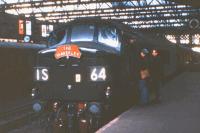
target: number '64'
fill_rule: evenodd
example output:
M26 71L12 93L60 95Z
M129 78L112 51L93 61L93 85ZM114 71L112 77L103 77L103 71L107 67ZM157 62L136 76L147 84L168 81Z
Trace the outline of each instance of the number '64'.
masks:
M106 70L107 69L103 68L100 69L94 68L91 73L90 77L92 81L103 80L107 79L106 78Z

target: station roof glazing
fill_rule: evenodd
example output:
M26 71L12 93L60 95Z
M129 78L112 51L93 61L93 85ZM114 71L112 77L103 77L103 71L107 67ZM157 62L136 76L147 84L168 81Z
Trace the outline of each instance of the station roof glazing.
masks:
M67 22L76 18L87 17L100 17L104 19L115 19L131 26L135 29L146 30L152 29L156 32L160 32L171 35L167 36L172 40L176 41L177 37L172 34L186 34L184 35L179 35L182 40L189 40L191 37L187 34L192 31L189 27L189 24L192 19L197 19L200 23L200 5L194 3L200 0L191 0L187 2L182 0L0 0L0 12L3 12L16 15L23 15L28 18L32 16L41 21L53 23L63 23ZM194 38L198 38L198 42L194 44L200 44L200 39L199 30L192 30Z
M193 6L172 2L175 0L123 0L119 2L119 0L0 0L0 11L12 14L19 15L25 15L26 17L35 16L38 20L59 23L67 22L76 18L85 17L100 17L104 19L116 19L130 25L134 28L146 29L149 28L154 29L156 28L187 27L190 20L196 17L200 14L200 8L192 7Z

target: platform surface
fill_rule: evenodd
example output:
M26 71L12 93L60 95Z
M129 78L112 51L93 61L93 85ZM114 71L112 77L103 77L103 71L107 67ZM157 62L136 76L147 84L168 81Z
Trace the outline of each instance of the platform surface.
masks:
M40 44L28 43L23 43L9 42L0 42L0 48L15 48L30 49L43 49L48 47L44 44Z
M109 123L99 130L98 129L97 133L200 133L200 72L185 72L174 79L165 85L161 90L162 101L160 104L150 105L143 107L139 106L137 107L133 107Z

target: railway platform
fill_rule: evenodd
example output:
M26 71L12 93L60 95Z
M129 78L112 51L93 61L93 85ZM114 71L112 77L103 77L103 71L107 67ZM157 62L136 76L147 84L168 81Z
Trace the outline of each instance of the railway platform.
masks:
M98 130L97 133L199 133L200 131L200 125L199 127L200 119L200 72L185 72L177 77L173 80L168 83L161 89L161 93L162 101L160 104L155 104L153 105L133 107L116 118L103 127Z

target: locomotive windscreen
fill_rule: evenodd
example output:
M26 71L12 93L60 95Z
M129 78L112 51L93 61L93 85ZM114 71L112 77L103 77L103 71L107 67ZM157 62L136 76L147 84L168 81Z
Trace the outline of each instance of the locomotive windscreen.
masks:
M72 28L71 39L72 42L87 41L93 41L94 33L94 29L95 29L93 25L77 25Z
M68 29L64 29L66 30L61 30L57 32L51 32L49 37L48 40L48 45L51 46L55 46L59 45L64 44L67 42L68 33Z
M49 45L52 47L57 47L58 45L74 43L78 45L82 42L95 42L91 44L94 46L88 45L80 45L80 47L94 48L101 51L102 50L106 50L107 52L118 53L120 52L121 44L120 40L119 39L119 35L116 28L111 26L104 25L96 27L95 25L89 24L78 24L80 25L75 25L71 26L70 34L69 31L69 27L56 32L52 32L50 35L49 40ZM96 34L96 38L95 36Z

